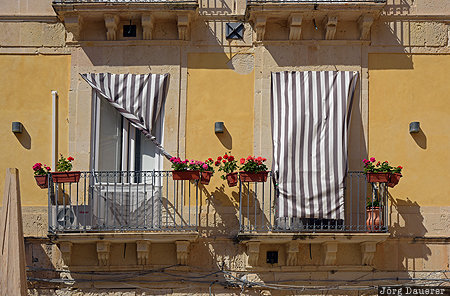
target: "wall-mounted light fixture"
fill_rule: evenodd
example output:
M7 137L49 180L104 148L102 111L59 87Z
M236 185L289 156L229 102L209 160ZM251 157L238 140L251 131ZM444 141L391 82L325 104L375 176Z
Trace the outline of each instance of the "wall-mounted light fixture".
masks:
M12 122L12 132L15 133L22 133L23 131L23 126L21 122Z
M215 122L215 131L216 135L218 133L224 133L224 122Z
M411 122L409 125L409 132L412 133L419 133L420 129L420 122Z

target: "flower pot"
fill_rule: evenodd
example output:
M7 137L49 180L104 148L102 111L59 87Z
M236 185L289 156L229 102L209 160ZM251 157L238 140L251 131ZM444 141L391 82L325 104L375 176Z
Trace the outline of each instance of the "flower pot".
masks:
M199 171L172 171L172 174L173 180L196 180L200 179L200 175Z
M367 229L372 232L376 231L380 231L383 224L383 222L380 216L380 208L378 207L368 207L366 210L367 214L367 218L366 223Z
M392 188L396 186L399 182L399 181L402 176L402 174L398 173L392 173L390 176L389 183L388 181L388 186Z
M240 172L239 176L242 183L243 182L266 182L267 180L268 172L266 171L262 172L255 172L257 173L249 172Z
M206 185L208 185L213 174L213 173L209 171L205 171L201 173L201 179L200 183Z
M366 173L367 178L368 182L373 183L378 182L382 183L386 183L390 181L389 180L391 174L389 173Z
M232 173L230 173L226 175L226 177L229 187L233 187L236 186L238 179L238 173L236 172Z
M38 186L42 189L44 189L48 188L48 175L35 175L34 177Z
M81 176L81 172L79 171L70 171L68 172L53 172L51 173L53 182L56 183L75 183L79 182L80 176Z

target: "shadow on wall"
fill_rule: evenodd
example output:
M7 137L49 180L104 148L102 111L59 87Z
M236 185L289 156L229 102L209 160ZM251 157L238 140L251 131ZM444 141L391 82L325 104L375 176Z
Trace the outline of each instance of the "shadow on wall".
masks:
M224 128L223 133L216 133L217 138L218 138L223 146L228 150L232 150L232 137L225 125L224 124Z
M32 149L31 148L31 137L24 125L21 133L16 133L14 134L22 146L24 148L28 150Z
M425 150L427 149L427 138L422 129L423 128L420 128L418 133L411 133L411 136L419 147Z

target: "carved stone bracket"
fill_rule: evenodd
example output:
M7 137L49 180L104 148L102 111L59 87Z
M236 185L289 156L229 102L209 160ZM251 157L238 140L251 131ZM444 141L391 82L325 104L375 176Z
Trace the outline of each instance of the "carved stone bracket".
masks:
M62 255L63 260L66 266L70 265L71 263L71 258L72 248L73 244L70 242L61 242L59 248L60 246L60 251Z
M248 265L253 267L258 265L259 256L260 250L260 242L249 242L247 243L248 261Z
M288 243L286 247L287 256L286 263L287 266L295 266L298 264L298 260L299 244L297 241L292 241Z
M99 265L103 266L107 266L109 265L110 253L110 242L106 242L102 241L96 243L96 248L98 257L98 261Z
M140 265L148 265L150 262L150 253L151 243L148 241L136 241L137 262Z
M181 265L186 265L188 264L189 252L190 242L188 241L175 241L176 245L177 259L177 263Z
M333 265L337 264L336 263L337 256L338 244L337 242L326 242L322 244L324 253L324 265L328 266Z
M108 41L117 40L117 30L120 19L119 16L110 14L105 14L104 16L105 24L107 31L107 39Z
M327 16L324 20L324 24L326 28L326 32L325 39L328 40L333 40L335 37L336 29L338 20L337 16Z
M360 31L360 40L368 40L370 36L370 30L374 20L373 16L369 15L363 15L359 18L358 23Z
M178 36L179 40L189 40L190 38L190 22L189 15L187 14L181 14L183 15L178 15L178 21L177 25L178 27Z
M267 17L265 16L258 16L255 21L256 39L258 41L262 41L264 38L265 30L267 19Z
M292 40L299 40L301 39L302 23L302 19L303 19L301 14L291 14L289 18L290 28L289 35L289 39Z
M143 30L143 39L146 40L150 40L153 38L154 18L151 14L143 14L141 18L141 22Z
M360 246L361 248L362 260L361 264L364 265L373 265L373 261L376 250L376 242L362 242Z
M67 32L66 39L67 42L71 42L80 40L81 36L80 38L83 23L83 19L80 15L76 14L68 14L64 16L64 24L66 28Z

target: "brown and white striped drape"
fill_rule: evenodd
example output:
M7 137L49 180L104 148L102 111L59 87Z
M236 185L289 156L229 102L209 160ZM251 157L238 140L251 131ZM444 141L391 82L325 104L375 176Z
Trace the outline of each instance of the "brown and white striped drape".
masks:
M277 206L278 218L287 217L330 219L344 219L344 180L347 170L347 135L353 97L358 77L358 72L337 71L282 72L272 73L271 104L273 147L273 171L279 191Z
M156 74L141 74L143 75L127 74L95 73L89 73L85 74L81 74L82 78L102 97L109 101L110 104L117 109L119 113L131 123L134 127L138 129L157 146L165 157L170 158L170 156L152 134L152 129L155 125L159 117L167 95L169 78L169 74L160 75Z

